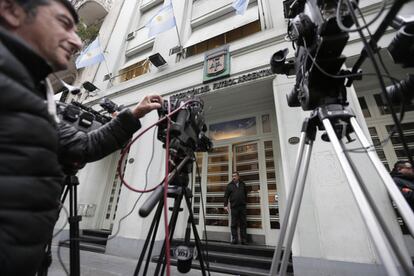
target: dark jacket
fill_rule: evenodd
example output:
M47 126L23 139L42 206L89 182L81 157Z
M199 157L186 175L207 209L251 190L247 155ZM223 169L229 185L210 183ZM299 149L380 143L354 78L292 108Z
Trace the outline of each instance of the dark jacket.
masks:
M65 123L56 124L47 108L44 79L51 72L51 68L21 40L0 29L0 221L0 275L34 275L42 259L45 245L52 236L54 226L58 217L63 176L61 163L86 162L96 160L120 148L139 127L139 121L135 119L130 111L123 112L115 119L97 131L86 134Z
M412 177L406 176L400 173L396 172L391 172L391 175L394 181L399 188L412 209L414 210L414 178ZM404 188L408 188L412 190L413 191L403 192L402 189Z
M229 201L230 201L230 207L233 208L242 207L246 207L247 201L247 192L248 192L245 184L243 181L239 181L239 186L238 188L232 180L227 186L224 197L224 204L225 208L227 206Z

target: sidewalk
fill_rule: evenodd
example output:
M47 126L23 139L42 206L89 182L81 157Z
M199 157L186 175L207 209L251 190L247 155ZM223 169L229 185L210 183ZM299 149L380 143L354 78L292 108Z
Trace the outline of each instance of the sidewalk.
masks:
M84 276L132 276L138 261L138 259L132 259L85 251L80 251L81 275ZM52 246L53 261L48 274L50 276L67 276L58 259L57 246ZM189 273L183 274L177 271L176 266L171 266L171 275L177 276L181 275L194 276L202 275L200 270L191 269ZM62 247L60 250L61 256L68 271L69 269L69 248ZM151 263L149 267L147 275L149 276L154 274L156 263ZM230 274L211 272L210 276L229 276Z

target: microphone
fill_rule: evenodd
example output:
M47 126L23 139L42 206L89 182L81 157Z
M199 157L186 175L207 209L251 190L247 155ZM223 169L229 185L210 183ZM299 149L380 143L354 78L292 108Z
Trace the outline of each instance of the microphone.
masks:
M178 245L174 251L174 256L177 260L177 268L179 272L183 273L187 273L190 271L193 257L193 253L194 249L190 249L189 247L184 245L180 245L179 247Z
M142 217L147 217L151 212L155 206L163 196L164 188L163 186L159 186L156 190L152 192L152 193L142 205L140 209L139 210L139 215Z

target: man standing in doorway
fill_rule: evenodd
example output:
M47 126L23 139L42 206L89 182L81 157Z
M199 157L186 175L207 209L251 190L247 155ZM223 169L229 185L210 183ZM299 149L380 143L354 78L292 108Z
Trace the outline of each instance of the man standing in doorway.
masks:
M409 204L414 211L414 171L412 165L407 161L399 161L396 162L392 171L391 170L391 175L396 184Z
M245 245L247 244L247 234L246 229L247 225L246 216L247 192L246 186L244 182L240 180L239 172L233 172L232 176L232 180L227 186L224 197L224 210L228 213L228 204L230 200L231 216L231 226L232 244L238 244L237 224L240 228L241 243Z

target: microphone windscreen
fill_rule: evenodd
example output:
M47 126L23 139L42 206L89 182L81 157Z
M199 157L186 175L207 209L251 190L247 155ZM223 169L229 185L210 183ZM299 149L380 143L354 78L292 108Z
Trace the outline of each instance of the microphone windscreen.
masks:
M178 271L182 273L186 273L190 271L193 257L192 251L189 247L181 245L176 247L174 254L177 259L177 267Z

